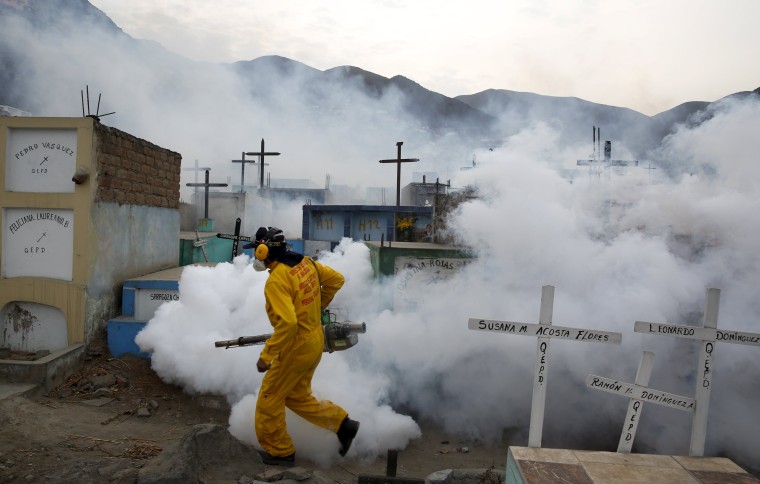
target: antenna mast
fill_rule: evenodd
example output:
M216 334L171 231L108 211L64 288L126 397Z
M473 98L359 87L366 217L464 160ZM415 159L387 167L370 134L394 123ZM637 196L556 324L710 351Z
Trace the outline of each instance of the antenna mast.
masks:
M98 99L97 103L96 112L93 116L90 111L90 104L89 87L90 86L86 85L86 94L87 114L85 114L85 91L80 91L81 95L82 109L82 113L83 117L90 117L95 119L99 121L101 117L106 116L112 114L116 114L113 112L103 114L99 114L99 110L101 98L101 94L98 94Z

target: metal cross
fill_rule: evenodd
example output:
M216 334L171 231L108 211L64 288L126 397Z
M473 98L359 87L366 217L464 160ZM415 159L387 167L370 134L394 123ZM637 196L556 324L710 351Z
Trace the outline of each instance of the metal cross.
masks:
M186 186L190 186L194 187L203 186L205 190L205 197L204 218L208 219L209 190L209 187L224 187L229 186L225 183L209 183L209 169L205 169L205 183L187 183Z
M246 154L251 154L242 151L240 160L230 160L234 163L242 163L241 170L241 184L240 193L243 193L245 191L244 176L245 164L248 163L254 164L258 163L254 160L246 160L245 158ZM269 165L267 162L265 165Z
M241 223L241 219L238 217L236 220L234 234L229 234L217 233L216 237L233 241L232 253L232 257L233 261L238 254L239 241L251 242L253 238L246 236L240 235Z
M420 159L414 158L401 159L401 147L403 144L403 142L397 142L397 158L395 159L379 160L380 163L397 163L397 175L396 198L396 207L400 207L400 179L401 163L408 162L416 162Z
M197 160L196 158L194 167L186 168L183 169L183 171L193 171L195 172L194 177L194 182L197 184L198 182L198 173L201 171L210 170L210 167L199 167L198 164L198 158ZM197 194L197 185L194 189L194 193Z
M262 188L264 187L264 156L277 156L281 154L278 152L266 152L264 146L265 148L265 142L263 138L261 140L261 147L259 152L247 152L243 154L253 156L259 156L260 170L260 183L259 187Z

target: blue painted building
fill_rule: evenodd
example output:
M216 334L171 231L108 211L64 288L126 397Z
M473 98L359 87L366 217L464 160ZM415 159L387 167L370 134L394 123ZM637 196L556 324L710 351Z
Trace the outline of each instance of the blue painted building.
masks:
M329 241L336 244L345 236L357 241L393 241L397 240L412 241L424 241L432 231L433 207L408 206L361 205L303 205L302 239L309 240Z

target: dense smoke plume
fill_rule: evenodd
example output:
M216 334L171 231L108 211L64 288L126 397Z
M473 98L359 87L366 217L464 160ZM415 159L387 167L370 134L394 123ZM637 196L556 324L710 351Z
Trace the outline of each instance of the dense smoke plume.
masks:
M87 33L63 39L62 31L25 37L29 25L5 19L0 26L2 40L24 38L16 47L35 63L26 76L25 109L41 116L80 116L80 89L103 93L102 112L117 111L103 122L183 154L188 167L196 158L216 176L237 178L240 167L229 162L266 139L268 148L284 153L269 167L273 177L323 179L329 172L334 183L367 186L394 176L376 160L395 157L395 141L405 140L404 155L422 159L414 171L437 171L455 187L475 186L479 197L460 206L447 221L451 236L478 256L455 277L429 287L413 312L392 309L394 280L374 280L365 245L347 240L320 259L345 274L348 281L333 303L354 321L366 321L368 329L355 349L325 356L313 383L318 395L343 405L363 425L349 456L374 460L390 448L404 448L429 423L459 436L491 442L507 437L513 445L527 445L535 339L468 331L468 317L537 323L542 285L555 286L554 324L621 332L624 340L620 347L565 341L552 341L543 446L615 450L628 400L585 388L584 381L590 373L633 383L642 350L657 353L650 387L685 396L694 396L697 342L633 333L634 320L700 325L707 287L722 290L718 328L758 333L760 268L760 170L756 161L760 146L760 103L755 99L720 104L699 125L679 128L650 156L660 164L596 170L574 166L577 159L588 157L587 140L560 144L562 126L539 123L524 126L489 151L455 135L444 137L408 123L401 92L393 92L378 99L367 97L358 87L344 84L316 96L296 73L256 90L230 66L187 62L144 42L137 48L121 35L107 34L93 27L67 30ZM137 339L142 349L153 352L153 366L160 376L193 392L224 393L233 406L229 430L238 437L253 443L253 408L261 377L254 369L259 348L216 349L213 341L271 332L262 304L265 274L255 272L244 255L230 263L185 269L180 284L180 301L164 304ZM718 343L705 455L725 455L758 474L760 438L755 429L760 406L760 347ZM672 454L688 454L691 415L648 403L643 411L633 451ZM289 414L288 423L300 454L328 465L338 456L336 439ZM296 209L259 224L296 225L302 214ZM458 167L477 159L477 168L459 172ZM521 120L505 119L500 123L513 129ZM617 146L622 158L635 147ZM323 109L342 104L340 111Z
M667 139L659 156L671 158L684 166L677 180L651 174L644 168L594 172L581 170L572 183L556 170L568 157L564 149L546 150L547 127L535 125L507 141L503 149L479 154L479 168L465 172L455 183L478 187L480 198L461 205L448 223L453 236L476 251L478 257L453 278L430 287L413 312L391 310L394 280L373 281L366 247L347 240L321 259L347 275L347 283L334 302L355 320L367 321L368 331L354 350L325 356L314 383L320 395L345 405L353 416L369 423L359 435L353 455L373 459L389 448L402 447L419 432L414 422L435 425L455 434L491 443L508 435L515 446L527 444L535 339L469 331L466 320L471 317L537 323L542 285L555 286L554 324L623 333L621 347L557 340L552 343L543 446L615 450L628 400L585 388L585 377L591 373L632 383L643 350L657 353L650 388L693 398L695 386L697 341L633 333L635 320L701 326L707 287L721 289L719 328L757 333L760 310L754 290L760 280L760 261L754 246L760 233L758 175L750 164L759 147L746 125L759 129L760 103L755 101L722 106L720 112L696 129L684 129ZM159 373L195 391L223 392L235 404L230 424L234 434L253 441L251 411L260 377L252 371L257 349L219 350L210 346L212 340L270 331L262 306L263 274L253 272L244 256L214 269L190 268L183 275L180 301L163 306L137 341L154 353L154 365ZM760 376L758 347L717 343L706 455L727 455L756 473L758 438L751 425L760 404L756 389ZM643 411L633 451L687 455L692 415L647 403ZM305 455L328 463L334 441L292 417L289 422ZM176 340L180 327L188 341ZM730 160L717 154L730 151Z

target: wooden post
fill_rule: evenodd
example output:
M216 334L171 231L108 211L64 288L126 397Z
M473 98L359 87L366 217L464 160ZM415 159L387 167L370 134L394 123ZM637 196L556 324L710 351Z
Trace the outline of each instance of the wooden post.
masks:
M643 401L639 399L631 398L624 422L624 427L618 445L617 452L622 453L630 453L637 429ZM635 380L635 385L641 387L647 387L651 375L655 354L652 352L646 351L642 353Z
M529 447L540 448L541 444L547 380L549 359L548 355L550 340L549 336L538 336L537 341L537 347L534 365L534 376L529 434ZM539 325L551 325L553 313L554 286L542 286L542 292L539 319Z

